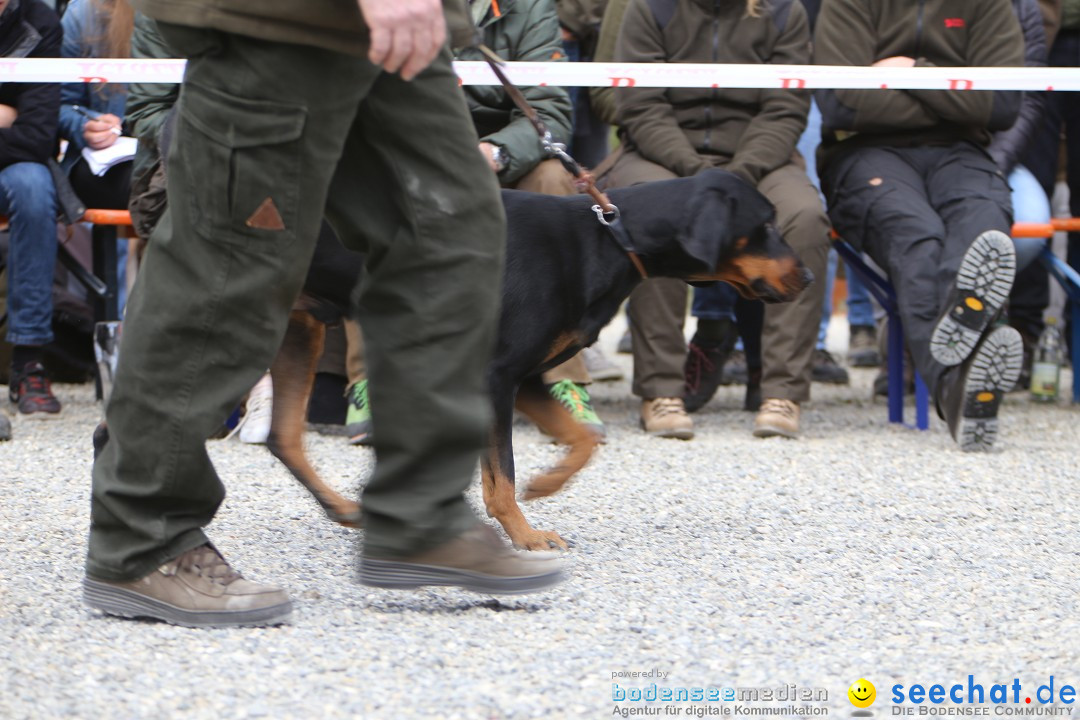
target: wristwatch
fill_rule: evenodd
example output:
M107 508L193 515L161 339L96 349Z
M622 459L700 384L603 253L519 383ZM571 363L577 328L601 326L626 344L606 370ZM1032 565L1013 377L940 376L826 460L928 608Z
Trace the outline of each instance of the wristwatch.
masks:
M505 168L508 161L507 154L501 146L495 146L491 153L491 159L495 166L497 172L502 172Z

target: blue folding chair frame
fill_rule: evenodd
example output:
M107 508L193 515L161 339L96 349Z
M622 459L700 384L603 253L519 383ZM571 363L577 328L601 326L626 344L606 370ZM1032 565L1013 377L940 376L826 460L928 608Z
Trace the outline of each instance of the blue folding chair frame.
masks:
M921 430L927 430L929 426L929 391L919 374L915 372L916 421L914 426L905 424L903 416L904 404L904 375L903 368L904 350L903 329L899 314L895 292L888 280L868 265L858 251L843 239L835 239L834 245L849 267L864 280L869 290L885 311L888 317L887 367L888 371L888 404L889 422L901 424ZM1080 283L1078 286L1078 303L1080 303ZM1076 334L1074 322L1074 342L1080 335Z

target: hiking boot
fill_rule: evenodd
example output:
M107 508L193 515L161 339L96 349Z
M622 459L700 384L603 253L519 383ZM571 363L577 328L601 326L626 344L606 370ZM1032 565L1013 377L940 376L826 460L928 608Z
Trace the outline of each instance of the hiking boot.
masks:
M473 528L436 547L406 558L375 558L365 554L361 556L359 574L361 583L367 586L398 589L410 589L425 586L455 586L474 592L492 594L518 594L541 591L565 580L563 561L550 554L514 550L505 544L491 527L479 522Z
M269 374L267 372L256 384L249 393L245 406L245 412L237 429L237 437L241 442L249 444L266 444L270 431L273 407L273 385Z
M998 432L997 415L1003 396L1016 384L1023 360L1023 344L1020 335L1015 329L1006 326L994 329L980 342L967 360L961 366L948 369L938 383L936 403L939 416L947 422L952 436L959 444L962 450L969 452L990 450L996 440Z
M41 362L29 362L20 369L12 368L9 384L9 398L12 403L16 403L19 417L31 419L49 419L57 417L61 410L61 404L52 393L50 383Z
M213 545L207 543L184 553L140 579L124 582L113 582L85 577L83 584L84 604L108 614L131 618L148 618L188 627L268 626L284 623L292 613L292 604L286 592L282 589L245 580L220 554Z
M591 404L589 394L582 385L577 384L570 380L565 379L547 387L549 394L555 399L568 411L575 421L585 426L602 439L606 434L603 422L596 413Z
M799 404L790 400L778 398L766 398L762 403L760 411L755 419L753 435L760 438L781 437L796 439L799 433L799 419L800 411Z
M370 446L373 441L372 423L367 388L368 380L364 379L356 383L348 390L347 397L346 431L351 445L359 445Z
M624 376L623 371L616 363L606 356L599 346L594 345L583 349L583 356L588 373L593 380L601 382L621 380Z
M648 434L657 437L688 440L694 437L693 422L687 413L682 398L673 397L644 399L641 409L641 425Z
M815 349L812 359L811 378L813 382L842 385L849 385L849 376L847 370L839 366L829 352L823 349Z
M881 356L879 352L875 328L871 325L851 325L850 330L849 347L847 355L848 364L853 367L878 367L881 363Z
M12 435L12 430L10 422L4 413L0 413L0 441L7 441L11 439Z
M693 341L688 344L688 353L684 366L684 403L686 411L692 413L700 409L711 400L721 382L725 363L734 343L734 338L729 342L714 346L700 345Z
M1000 231L990 230L979 235L965 253L943 312L931 336L930 347L933 358L942 365L953 366L961 363L970 355L1009 297L1016 271L1016 255L1012 239Z
M748 383L748 372L747 359L744 351L736 349L730 354L727 362L724 367L720 383L721 385L744 384Z

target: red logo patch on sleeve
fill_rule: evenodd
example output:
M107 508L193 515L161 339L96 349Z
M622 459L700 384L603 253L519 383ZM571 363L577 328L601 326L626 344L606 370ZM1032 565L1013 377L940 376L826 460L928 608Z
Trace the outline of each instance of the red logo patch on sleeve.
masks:
M964 28L966 25L964 18L947 18L943 21L946 28Z

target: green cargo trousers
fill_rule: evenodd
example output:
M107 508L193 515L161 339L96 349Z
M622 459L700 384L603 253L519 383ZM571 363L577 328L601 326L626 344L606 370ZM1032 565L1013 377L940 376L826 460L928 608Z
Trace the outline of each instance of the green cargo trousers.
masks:
M377 465L363 496L366 554L376 557L406 556L453 537L478 521L463 497L488 434L490 408L484 389L484 369L493 349L500 290L505 221L496 180L477 148L477 138L447 52L410 83L382 71L366 60L313 47L271 42L227 33L161 24L162 36L188 61L174 142L168 157L169 209L153 235L126 313L122 353L106 414L111 437L94 468L87 574L101 580L122 581L140 577L208 539L202 533L224 498L224 488L204 445L271 362L284 336L289 311L303 283L324 213L346 246L367 253L367 271L359 287L360 321L366 335Z

